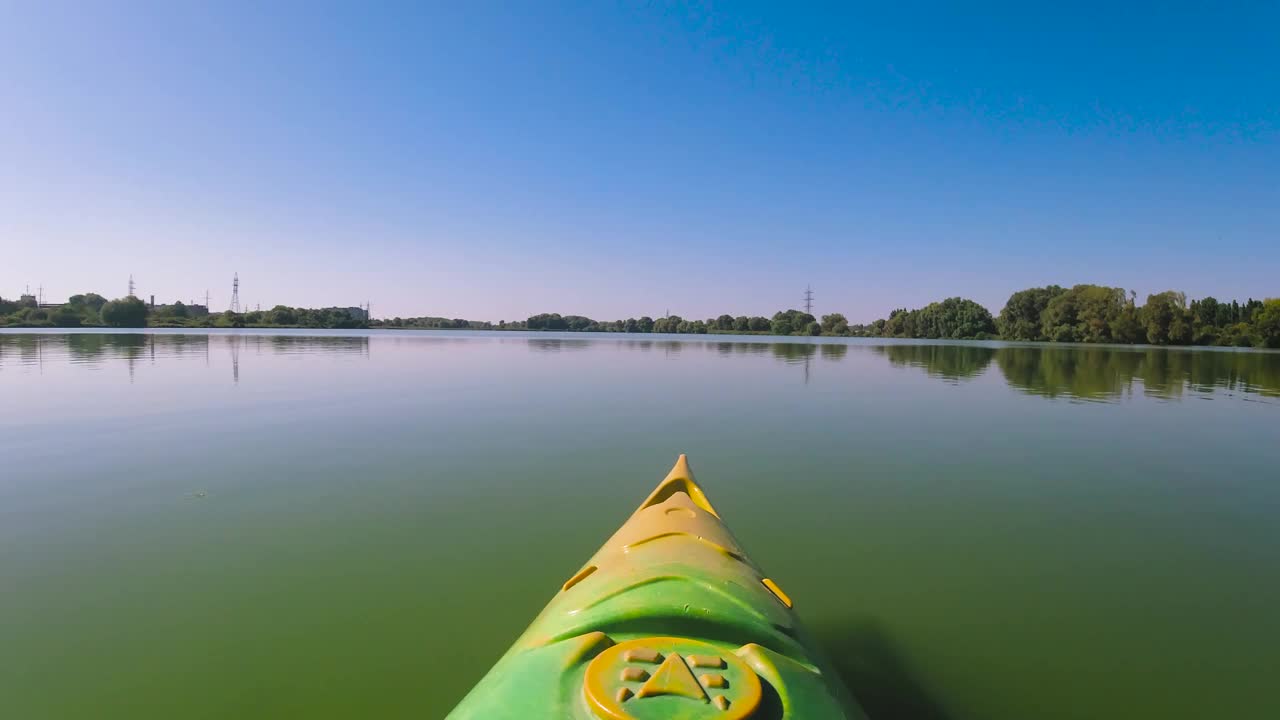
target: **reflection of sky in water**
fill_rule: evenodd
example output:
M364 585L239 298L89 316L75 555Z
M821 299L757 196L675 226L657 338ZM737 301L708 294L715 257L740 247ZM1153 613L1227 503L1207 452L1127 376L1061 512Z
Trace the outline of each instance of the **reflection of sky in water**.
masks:
M755 559L783 584L856 691L882 708L919 708L957 720L1257 716L1258 698L1271 696L1274 639L1264 633L1280 600L1276 418L1280 354L1119 348L785 340L486 333L0 333L0 664L24 674L0 673L0 692L18 717L146 718L119 688L136 688L170 717L442 717L667 469L677 452L689 452L700 479Z
M865 360L869 355L886 359L891 367L917 367L938 380L955 383L987 375L994 368L1010 387L1044 397L1105 401L1122 399L1138 392L1166 399L1220 391L1275 397L1280 394L1280 353L1208 349L1169 349L1142 347L1039 346L990 343L946 343L821 340L687 339L533 334L409 333L328 333L319 335L254 333L181 334L169 333L0 333L0 371L21 372L75 365L93 368L124 367L131 377L142 368L148 373L167 360L200 360L209 369L229 367L231 381L239 382L242 363L277 380L279 367L300 374L319 371L315 366L272 362L263 356L310 355L327 362L359 357L378 367L400 367L426 356L435 372L447 372L450 364L469 365L492 344L521 347L538 354L584 353L606 359L612 368L624 369L646 363L648 355L765 358L803 367L805 381L814 382L813 361L857 363L860 371L881 374ZM395 349L379 358L380 348Z

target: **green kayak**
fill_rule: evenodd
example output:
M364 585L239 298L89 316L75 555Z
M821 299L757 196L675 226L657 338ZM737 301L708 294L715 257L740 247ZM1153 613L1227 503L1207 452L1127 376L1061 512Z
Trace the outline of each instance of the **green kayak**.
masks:
M845 687L817 655L792 608L792 599L750 560L695 481L683 454L670 473L603 547L562 588L513 646L448 716L448 720L820 720L866 718Z

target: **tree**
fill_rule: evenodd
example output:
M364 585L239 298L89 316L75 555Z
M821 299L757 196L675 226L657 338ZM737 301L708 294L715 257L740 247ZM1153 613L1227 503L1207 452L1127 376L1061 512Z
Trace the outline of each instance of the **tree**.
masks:
M568 329L568 322L557 313L545 314L545 313L529 317L526 323L527 330L564 330ZM461 327L468 327L466 321L462 321Z
M734 320L732 329L736 332L744 332L750 330L750 322L748 316L737 316Z
M733 330L734 323L734 319L731 315L725 314L721 314L715 321L715 327L717 330L728 331Z
M843 314L837 313L822 316L821 325L822 330L828 333L838 335L844 335L848 334L849 328L847 319Z
M1107 342L1112 340L1112 325L1121 314L1128 303L1125 289L1085 284L1081 284L1059 294L1049 301L1041 317L1041 334L1050 341L1069 342Z
M594 320L583 316L573 315L563 316L564 329L577 332L588 330L591 326L596 324Z
M1254 314L1253 319L1255 341L1260 347L1275 348L1280 348L1280 298L1275 299L1267 299Z
M1189 344L1191 337L1191 324L1187 321L1186 294L1174 291L1166 291L1149 296L1141 314L1148 342L1158 345L1177 344Z
M140 299L131 296L106 302L101 309L101 318L105 325L112 327L145 327L148 308Z
M49 314L49 320L55 325L59 327L79 327L82 323L83 316L73 307L66 305L53 310Z
M770 323L768 319L760 316L754 316L750 318L749 317L748 326L749 331L758 332L763 332L770 329Z
M774 315L770 323L770 331L776 335L789 335L797 333L807 333L808 325L817 321L812 315L793 309L780 311Z
M1111 331L1112 338L1115 342L1126 343L1139 343L1143 341L1145 333L1140 317L1140 313L1130 300L1113 321Z
M984 339L995 333L995 324L990 312L976 302L958 297L937 301L917 310L895 309L887 320L876 321L871 328L881 328L881 335L893 337L953 339Z
M1042 326L1042 316L1050 301L1065 292L1065 288L1055 285L1045 287L1028 289L1015 292L1010 297L995 322L1000 335L1003 339L1019 341L1033 341L1046 339Z
M282 305L277 305L270 310L268 316L270 323L277 325L293 325L298 324L298 313L294 308ZM395 321L397 325L403 324L400 319L397 317Z
M69 298L69 304L73 307L79 309L83 308L92 314L100 314L101 309L107 302L106 298L96 293L75 294Z

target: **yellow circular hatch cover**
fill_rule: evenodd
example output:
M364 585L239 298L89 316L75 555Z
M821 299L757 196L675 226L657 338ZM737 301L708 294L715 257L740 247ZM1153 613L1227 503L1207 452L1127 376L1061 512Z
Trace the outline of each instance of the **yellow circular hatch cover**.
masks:
M754 671L733 653L701 641L670 637L652 637L622 642L609 648L594 658L587 667L584 682L584 697L594 713L603 720L741 720L750 717L759 706L762 692L760 680Z

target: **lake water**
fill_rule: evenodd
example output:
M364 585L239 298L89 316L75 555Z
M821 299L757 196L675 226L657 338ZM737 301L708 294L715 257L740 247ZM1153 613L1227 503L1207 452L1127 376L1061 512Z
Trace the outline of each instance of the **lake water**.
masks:
M777 578L873 717L942 720L1280 718L1280 353L830 340L815 344L747 338L424 332L249 333L0 333L0 718L440 718L447 712L685 451L714 503L760 565Z

